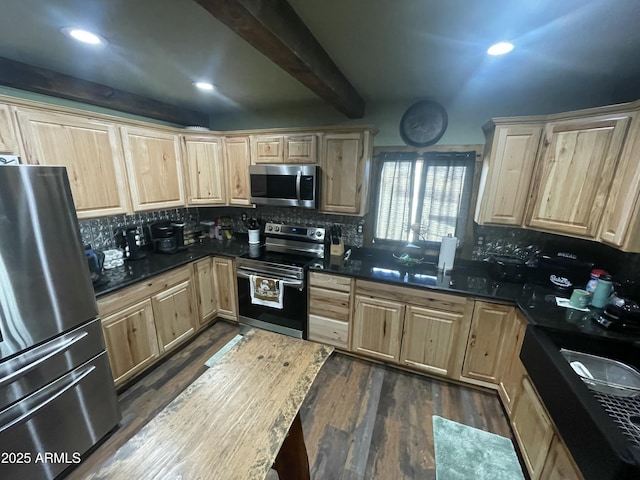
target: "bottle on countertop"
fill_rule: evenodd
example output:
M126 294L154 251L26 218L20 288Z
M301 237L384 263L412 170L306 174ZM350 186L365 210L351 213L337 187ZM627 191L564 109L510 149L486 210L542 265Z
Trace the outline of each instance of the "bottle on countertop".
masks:
M609 273L604 270L600 269L593 269L590 274L590 278L585 288L585 289L589 294L592 298L594 293L595 292L599 277Z

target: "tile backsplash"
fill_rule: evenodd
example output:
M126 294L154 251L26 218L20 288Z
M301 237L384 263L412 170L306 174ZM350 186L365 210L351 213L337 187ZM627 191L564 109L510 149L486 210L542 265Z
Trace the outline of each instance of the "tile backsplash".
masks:
M640 254L626 253L600 243L596 242L518 228L498 227L474 224L474 238L475 242L472 255L472 260L482 260L493 254L517 254L527 250L535 250L554 255L559 252L567 252L575 254L580 260L593 262L595 266L606 270L619 280L628 279L640 281Z
M358 226L364 227L364 218L355 216L322 214L315 210L301 208L257 206L256 208L222 207L215 207L199 208L200 220L212 220L218 218L226 217L233 227L234 231L246 233L247 229L246 223L242 218L243 214L250 218L257 218L261 225L270 222L283 223L304 226L314 226L327 228L333 225L341 225L345 244L352 246L360 247L364 244L363 233L358 233Z
M144 231L143 227L148 224L163 221L178 221L182 222L193 221L198 222L198 208L179 208L181 209L162 210L129 215L120 215L83 220L79 221L81 237L84 244L91 244L94 249L102 250L116 248L117 244L116 233L118 229L130 226L137 226L142 233ZM148 244L149 240L143 234L143 244Z
M358 232L358 226L364 224L363 218L350 216L321 214L314 210L293 208L263 207L250 208L234 207L194 207L148 212L130 215L120 215L83 220L79 221L82 240L86 244L91 244L93 248L101 250L117 247L116 231L126 226L135 225L144 233L143 227L150 223L167 220L171 221L194 222L224 218L234 231L243 233L247 233L247 226L243 218L243 214L248 218L256 217L262 225L268 222L286 223L304 226L318 226L327 228L333 225L342 225L343 236L347 245L359 247L363 245L363 234ZM149 244L148 239L143 236L143 244Z

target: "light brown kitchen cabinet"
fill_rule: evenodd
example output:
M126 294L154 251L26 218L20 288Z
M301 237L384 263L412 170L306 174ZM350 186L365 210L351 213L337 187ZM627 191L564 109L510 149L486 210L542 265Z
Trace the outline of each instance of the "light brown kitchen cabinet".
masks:
M532 480L539 479L550 448L552 439L554 434L553 425L528 378L523 376L521 390L516 401L511 419L513 429L525 463Z
M353 352L379 359L399 363L403 320L405 306L399 302L363 296L356 294L355 301L353 325L354 329L352 343Z
M252 164L313 164L317 162L317 135L313 134L284 134L282 135L255 135L251 136L251 156Z
M332 345L342 349L349 350L350 346L351 318L354 279L347 277L315 272L310 272L309 277L308 337L309 340Z
M457 311L452 311L408 305L405 314L400 361L402 365L450 378L458 378L460 373L466 338L469 327L469 315L465 315L465 309L461 308Z
M101 317L115 382L119 385L141 372L170 350L193 334L198 323L196 298L193 286L193 269L190 264L150 278L108 295L98 298L98 309Z
M197 292L199 311L199 325L203 326L217 314L217 287L215 282L215 278L213 266L213 257L208 257L194 263L194 270L197 288Z
M7 104L0 104L0 154L20 155L19 142L14 127L11 109Z
M508 334L512 328L515 321L514 317L515 311L514 307L489 303L480 301L476 301L463 365L462 374L465 379L487 383L493 385L498 385L507 353L506 344L508 340Z
M251 137L251 156L252 164L263 164L284 163L284 137L281 135L256 135Z
M504 125L490 122L483 127L486 140L486 147L480 186L478 208L476 214L476 221L480 224L488 224L522 226L524 219L525 209L542 131L542 124Z
M121 133L134 211L140 211L182 207L186 205L183 183L183 169L181 161L179 135L157 129L125 126L121 128Z
M543 145L535 173L526 225L537 229L587 238L595 238L598 232L615 170L617 166L631 118L624 114L614 114L548 123L545 127Z
M250 205L249 166L251 162L250 140L248 136L240 136L238 137L225 137L224 141L227 172L227 202L231 205Z
M230 320L238 321L237 286L235 262L232 258L213 257L213 267L215 282L217 290L218 308L217 315Z
M640 252L640 193L640 153L640 112L636 111L631 113L632 121L622 154L614 175L600 229L599 240L604 243L627 252Z
M119 385L136 374L140 372L156 361L160 354L155 327L151 299L146 299L110 315L102 316L102 326L110 364L115 384Z
M210 136L203 136L185 135L183 139L184 155L186 171L187 201L188 205L225 205L227 201L224 163L223 142L221 138Z
M196 300L192 280L187 280L156 295L152 299L154 316L159 345L161 352L165 352L173 348L195 333L197 325L196 318Z
M66 114L58 114L44 111L21 108L17 110L17 118L22 137L26 158L22 160L28 164L66 167L78 218L89 218L108 215L124 214L130 211L129 191L127 185L124 160L119 137L116 125L91 118Z
M285 163L313 164L317 163L317 153L318 149L317 142L317 135L313 134L306 135L284 135L285 148L284 151Z
M571 455L562 441L557 435L554 435L545 463L540 476L540 480L583 480L583 476L577 467Z
M373 142L371 130L343 133L326 133L322 135L321 156L322 181L321 210L327 213L335 213L363 215L367 213L370 177L370 167L372 155Z
M503 404L508 414L511 415L517 396L521 387L522 379L526 373L519 356L526 328L528 322L520 312L516 310L515 315L508 332L504 347L505 354L504 367L499 383L499 394Z

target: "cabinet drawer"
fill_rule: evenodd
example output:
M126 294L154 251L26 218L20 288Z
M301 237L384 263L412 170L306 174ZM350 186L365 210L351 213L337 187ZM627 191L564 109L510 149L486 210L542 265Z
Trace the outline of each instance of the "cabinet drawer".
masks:
M344 322L348 322L350 317L350 294L342 292L323 289L324 288L311 287L309 299L309 313L326 317Z
M309 315L309 324L308 339L314 341L346 349L349 349L349 324L344 322L334 320L316 315Z
M311 272L309 276L309 285L312 287L318 287L345 292L350 292L353 282L352 278L342 276Z
M98 299L98 306L100 315L103 316L111 313L143 299L148 298L180 282L186 281L191 278L191 266L188 265L160 275L155 276L139 282L134 285Z

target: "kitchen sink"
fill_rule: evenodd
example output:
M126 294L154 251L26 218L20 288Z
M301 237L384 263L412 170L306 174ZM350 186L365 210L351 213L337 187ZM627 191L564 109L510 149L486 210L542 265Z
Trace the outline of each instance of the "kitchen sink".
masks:
M590 354L622 362L637 368L640 357L640 345L633 341L626 342L566 333L528 324L521 351L520 357L534 386L585 478L594 480L633 479L640 478L640 444L635 441L633 436L635 428L631 420L634 402L640 407L639 397L619 397L593 391L574 370L561 351L568 350Z

